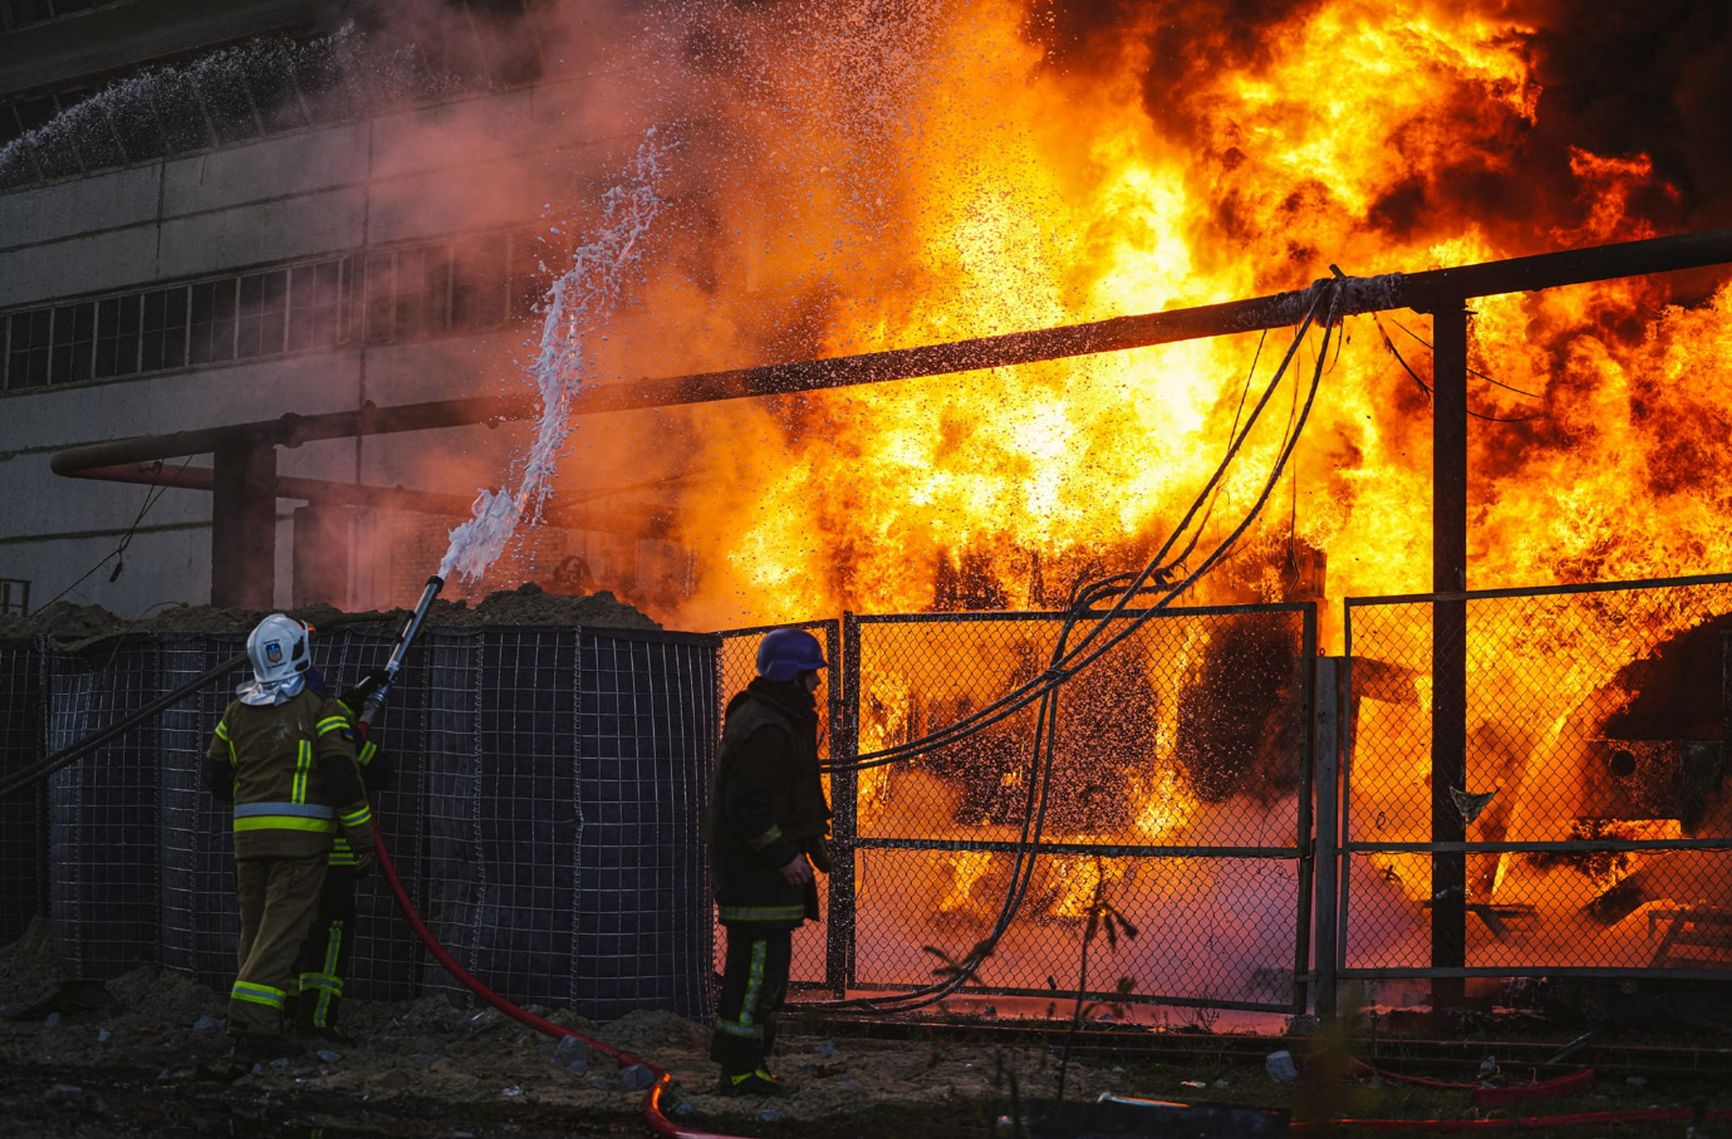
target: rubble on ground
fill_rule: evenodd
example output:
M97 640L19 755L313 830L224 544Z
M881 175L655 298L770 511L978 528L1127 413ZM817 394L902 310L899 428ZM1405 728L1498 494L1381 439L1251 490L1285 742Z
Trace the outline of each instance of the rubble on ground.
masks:
M104 1099L103 1134L126 1136L142 1095L160 1115L166 1104L201 1104L206 1111L268 1101L279 1119L332 1118L355 1112L398 1120L437 1118L443 1127L499 1135L489 1122L516 1121L516 1135L569 1134L574 1122L630 1124L641 1112L645 1076L594 1049L568 1047L485 1006L472 1007L461 993L432 993L404 1002L349 1001L344 1008L345 1040L307 1040L303 1056L231 1077L226 1058L230 1042L221 1027L223 996L173 970L143 965L101 986L112 1000L73 1002L49 1028L46 1019L0 1019L0 1111L30 1110L86 1118L96 1095ZM784 1035L777 1048L776 1069L794 1088L793 1094L770 1102L717 1095L718 1068L708 1057L709 1028L664 1011L640 1010L598 1026L567 1010L533 1009L539 1015L673 1071L678 1084L667 1108L685 1125L750 1135L764 1132L759 1112L772 1107L785 1127L840 1119L888 1104L931 1109L988 1099L1003 1056L988 1047ZM0 951L0 1002L15 1009L41 1004L77 986L53 958L45 922L39 920L19 943ZM1069 1081L1076 1093L1092 1095L1113 1086L1110 1073L1073 1060ZM1052 1062L1046 1048L1031 1044L1013 1059L1031 1087ZM47 1092L55 1083L80 1087L81 1094Z

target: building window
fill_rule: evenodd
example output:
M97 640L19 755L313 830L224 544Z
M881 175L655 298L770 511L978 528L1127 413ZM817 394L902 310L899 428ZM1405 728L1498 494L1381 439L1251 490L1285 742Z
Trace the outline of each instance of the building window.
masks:
M43 309L34 311L14 314L8 323L8 390L20 390L43 386L48 383L52 310Z
M342 340L341 311L343 298L342 281L344 260L334 260L294 268L289 275L288 350L293 351L336 346Z
M546 273L539 250L539 239L536 234L511 234L509 275L510 289L510 317L520 319L532 317L544 294Z
M364 289L364 341L369 344L379 344L393 339L396 252L383 252L368 255L365 260Z
M189 362L194 365L223 362L235 358L235 346L237 281L233 278L194 284L191 288L191 305Z
M243 358L281 353L284 349L287 321L288 273L284 270L242 276L239 283L239 324L236 354Z
M147 292L143 296L142 340L140 370L149 371L182 366L185 361L187 321L187 288L181 287Z
M139 370L140 316L142 293L102 300L97 307L97 322L95 372L97 379L131 374Z
M21 579L0 578L0 615L24 617L29 615L30 581Z
M451 326L457 329L481 328L504 322L507 314L507 278L506 269L508 238L506 234L492 234L456 243L453 254L453 276Z
M476 331L505 324L517 312L529 312L545 286L535 239L498 232L404 247L95 298L0 315L0 389L11 391L92 379L111 379L187 366L215 366L288 352L327 350L352 342L358 330L368 345L408 341L456 331Z
M95 301L62 306L53 310L53 347L51 358L49 380L53 383L66 383L90 379L94 353L95 327Z
M448 327L450 273L449 250L444 244L402 250L398 253L395 277L395 323L393 339L413 340L445 331Z

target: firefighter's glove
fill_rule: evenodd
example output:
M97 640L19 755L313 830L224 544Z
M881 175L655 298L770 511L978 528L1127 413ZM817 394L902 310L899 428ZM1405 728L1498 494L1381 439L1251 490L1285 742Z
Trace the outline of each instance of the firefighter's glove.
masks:
M389 679L385 669L373 669L365 674L355 686L345 693L342 699L344 703L358 714L366 703Z
M827 842L823 836L817 836L810 840L806 851L814 868L827 876L832 872L832 862Z
M358 855L355 863L350 869L351 876L357 879L369 877L376 860L375 855L367 853Z

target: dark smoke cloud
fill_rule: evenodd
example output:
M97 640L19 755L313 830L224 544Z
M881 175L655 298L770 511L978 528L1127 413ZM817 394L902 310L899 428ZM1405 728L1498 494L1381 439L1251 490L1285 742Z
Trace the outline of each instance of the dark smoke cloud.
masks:
M1682 228L1703 228L1732 222L1732 136L1726 121L1732 102L1732 5L1681 0L1659 0L1654 3L1586 5L1559 3L1536 17L1542 28L1535 38L1538 79L1545 89L1540 104L1539 136L1557 145L1572 144L1610 155L1649 154L1658 175L1682 191L1675 217L1660 219ZM1665 203L1651 198L1645 205L1664 213Z
M1414 175L1373 205L1365 222L1400 237L1469 214L1529 233L1528 243L1580 224L1589 207L1569 166L1573 147L1606 156L1650 155L1655 166L1654 186L1634 193L1629 210L1661 232L1732 225L1732 133L1726 122L1732 103L1732 5L1684 0L1586 5L1567 0L1535 0L1529 3L1438 4L1435 15L1444 20L1475 13L1532 25L1537 30L1526 45L1541 92L1536 125L1511 115L1504 129L1487 133L1484 107L1440 107L1427 139L1394 139L1414 160ZM1045 51L1049 67L1069 72L1103 67L1134 37L1147 46L1150 62L1143 86L1146 110L1168 139L1203 149L1210 145L1198 91L1223 70L1258 71L1283 44L1283 32L1332 0L1213 0L1148 4L1125 0L1034 0L1024 33ZM1478 140L1479 148L1449 149L1450 116L1475 116L1454 137ZM1221 220L1232 230L1230 201Z

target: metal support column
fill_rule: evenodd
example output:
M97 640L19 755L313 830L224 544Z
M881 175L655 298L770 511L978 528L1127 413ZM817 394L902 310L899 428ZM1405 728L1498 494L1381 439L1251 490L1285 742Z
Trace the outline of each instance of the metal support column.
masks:
M275 592L276 482L276 447L267 443L230 442L215 450L211 543L211 605L266 610L273 607Z
M293 510L291 570L291 604L298 607L323 603L346 609L350 601L350 571L354 512L348 507L312 504Z
M1313 949L1316 981L1313 993L1313 1010L1321 1020L1333 1020L1337 1010L1337 896L1340 878L1339 823L1339 756L1342 659L1325 656L1314 661L1314 781L1316 802L1314 847L1315 885Z
M1467 312L1460 302L1434 309L1433 407L1433 592L1457 595L1467 589ZM1461 844L1466 838L1465 818L1452 800L1451 790L1466 790L1466 603L1461 599L1434 603L1432 641L1432 734L1431 799L1432 842ZM1459 850L1431 854L1431 967L1457 970L1466 964L1466 856ZM1462 977L1432 979L1433 1008L1460 1007L1466 994Z
M854 980L856 941L855 909L857 796L858 778L854 771L836 771L831 774L830 790L833 815L832 869L828 883L826 980L834 996L841 1000ZM860 635L858 619L853 613L844 613L842 623L841 669L831 668L832 684L840 671L840 700L832 705L831 739L833 763L854 758L858 753L858 715L860 704Z

